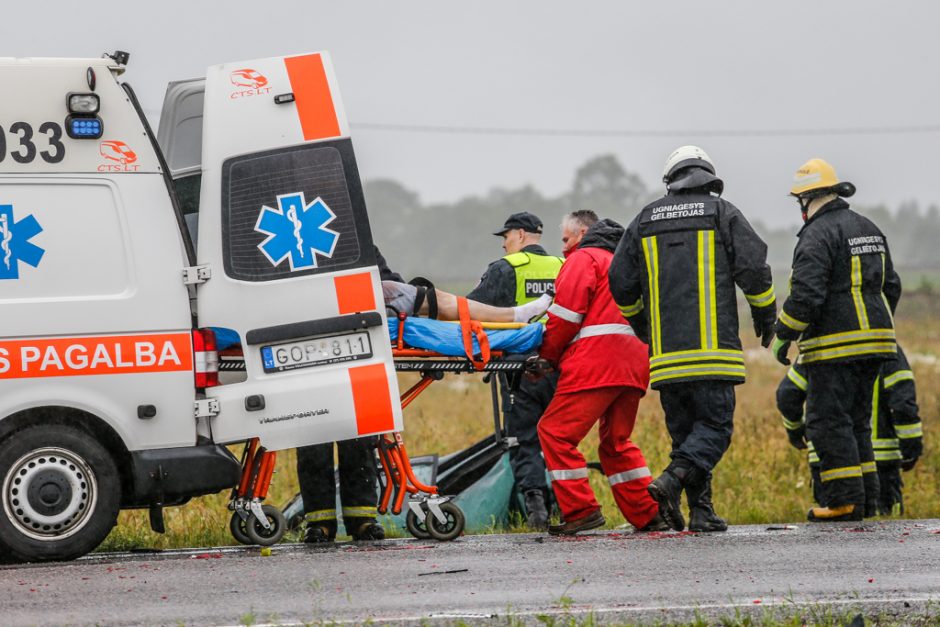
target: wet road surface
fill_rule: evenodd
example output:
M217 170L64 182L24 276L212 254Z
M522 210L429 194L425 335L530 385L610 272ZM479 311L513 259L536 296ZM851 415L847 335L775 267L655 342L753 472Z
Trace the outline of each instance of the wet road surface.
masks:
M599 532L561 540L537 534L467 536L448 543L408 539L366 544L341 543L325 547L279 544L265 557L257 547L94 555L69 563L0 566L0 601L3 625L161 624L176 625L297 624L327 622L421 623L427 621L506 622L507 615L533 623L538 614L593 615L599 621L690 620L695 615L732 616L737 612L801 612L808 617L827 608L840 612L940 618L940 519L817 526L738 526L723 534Z

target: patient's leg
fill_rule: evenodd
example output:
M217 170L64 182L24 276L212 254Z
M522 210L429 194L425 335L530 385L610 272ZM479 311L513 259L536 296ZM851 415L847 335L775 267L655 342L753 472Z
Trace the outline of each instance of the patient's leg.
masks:
M519 307L495 307L468 299L470 317L475 320L489 322L526 322L533 318L541 317L552 303L552 297L544 294L540 299ZM398 311L411 315L414 311L417 290L416 286L390 281L383 281L383 294L386 304ZM457 297L453 294L435 288L439 320L457 320L459 316L457 308ZM417 314L426 316L428 312L428 302L425 298Z

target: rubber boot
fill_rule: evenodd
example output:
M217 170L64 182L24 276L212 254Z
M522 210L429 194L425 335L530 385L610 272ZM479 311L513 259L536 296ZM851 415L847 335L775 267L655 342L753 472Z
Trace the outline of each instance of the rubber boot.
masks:
M699 532L723 532L727 530L727 523L715 513L712 502L711 473L708 473L701 482L686 482L685 489L690 510L689 530Z
M302 540L305 543L329 543L335 541L336 529L336 521L307 521Z
M349 519L346 521L352 529L348 529L353 541L376 541L385 539L385 531L381 524L373 519Z
M527 519L526 524L530 529L543 531L547 529L548 525L548 513L546 505L544 492L540 489L533 489L525 492L525 507L527 515Z
M552 525L548 526L548 533L551 535L574 535L581 531L584 531L604 526L606 522L600 510L597 510L583 517L572 521L563 522L557 525Z
M653 519L643 527L635 530L638 532L643 533L652 532L662 532L671 530L671 527L661 515L658 512Z
M815 507L810 509L808 513L808 520L811 522L829 522L852 521L862 521L864 506L849 504L832 508L826 507Z
M685 528L685 521L681 511L681 505L680 500L683 486L693 467L687 460L678 459L672 461L662 474L650 484L647 489L652 498L657 501L659 508L659 513L674 530L681 531Z

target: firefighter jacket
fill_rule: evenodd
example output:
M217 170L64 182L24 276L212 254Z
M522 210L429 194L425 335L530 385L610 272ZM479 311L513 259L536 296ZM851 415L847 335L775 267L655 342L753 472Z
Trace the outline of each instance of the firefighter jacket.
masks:
M549 255L541 245L528 245L520 252L507 255L490 264L477 286L466 297L492 306L507 307L520 305L533 301L550 289L565 259Z
M899 439L909 439L922 437L922 426L917 405L914 375L902 350L898 347L897 354L884 361L872 391L872 440L876 462L893 462L902 460ZM782 415L785 429L795 431L804 428L804 404L807 389L806 366L798 363L790 368L787 375L780 383L777 390L777 406ZM814 464L819 461L813 446L809 441L809 461Z
M767 248L739 210L727 200L697 190L670 193L645 207L629 226L615 253L610 270L610 283L613 296L624 315L650 346L651 383L653 388L676 382L700 380L723 380L741 384L745 378L745 367L740 339L735 284L742 289L756 321L776 316L776 303L770 267L766 262Z
M790 293L781 310L775 331L780 340L799 340L802 363L843 362L864 359L885 359L896 352L893 312L901 295L901 282L894 269L885 237L871 221L849 209L849 204L840 198L827 203L800 230L793 258Z
M626 386L645 391L649 382L648 354L646 345L638 339L612 299L608 284L608 271L613 251L623 232L623 227L610 220L601 220L587 231L579 247L568 255L555 282L555 299L548 311L548 321L539 355L561 370L556 393L566 393L603 387Z

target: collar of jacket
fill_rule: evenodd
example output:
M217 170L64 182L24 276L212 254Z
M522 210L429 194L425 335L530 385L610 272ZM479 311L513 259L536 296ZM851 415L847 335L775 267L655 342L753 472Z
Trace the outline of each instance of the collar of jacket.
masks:
M590 227L587 231L577 249L592 247L599 248L614 252L625 231L624 227L618 223L610 219L602 219Z
M846 201L841 198L837 198L822 206L812 217L808 219L800 230L797 235L799 237L810 224L824 214L832 213L836 211L848 209L849 205Z
M547 251L539 244L531 244L526 246L518 252L522 252L529 253L539 255L548 256Z

